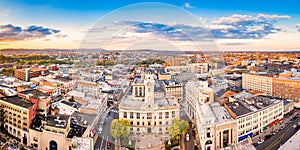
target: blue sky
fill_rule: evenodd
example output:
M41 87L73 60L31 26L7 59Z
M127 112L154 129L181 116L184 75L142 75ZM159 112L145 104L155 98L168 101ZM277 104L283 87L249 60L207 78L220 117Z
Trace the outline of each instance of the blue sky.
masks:
M159 49L159 45L153 45L153 39L158 39L167 43L172 43L183 49L194 49L193 43L205 49L206 45L200 45L206 41L212 41L213 44L220 49L229 50L252 49L257 50L268 49L272 50L293 49L300 49L299 43L300 41L300 11L298 7L300 2L293 0L285 1L263 0L253 0L249 1L243 0L238 1L226 0L205 0L186 1L182 0L172 0L150 1L155 2L166 3L161 5L133 5L137 3L149 2L148 1L124 0L111 0L107 1L99 0L74 0L70 1L54 0L2 0L0 3L0 48L69 48L74 49L86 46L84 38L89 36L90 30L106 26L106 30L102 30L92 34L100 38L95 39L107 44L96 45L97 47L90 46L90 48L124 49L133 48L142 48L138 41L143 41L144 48L148 48ZM194 18L184 13L191 13L201 24L195 23ZM104 35L116 35L114 37ZM126 31L122 29L126 26ZM135 47L134 44L139 45Z

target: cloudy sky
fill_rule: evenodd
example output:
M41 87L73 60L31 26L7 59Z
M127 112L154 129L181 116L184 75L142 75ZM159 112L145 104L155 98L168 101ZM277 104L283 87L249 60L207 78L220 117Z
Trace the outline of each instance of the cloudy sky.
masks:
M90 48L121 49L173 49L196 50L200 49L205 50L217 49L226 50L300 50L300 10L298 9L299 3L297 0L282 1L278 2L273 0L251 0L237 1L225 0L219 1L215 0L205 1L197 0L193 1L171 0L151 1L152 3L145 1L130 0L126 1L114 0L105 1L99 0L88 0L84 1L80 0L65 1L57 0L44 0L40 1L30 0L0 0L0 49L9 48L38 48L42 49L47 48L60 48L67 49Z

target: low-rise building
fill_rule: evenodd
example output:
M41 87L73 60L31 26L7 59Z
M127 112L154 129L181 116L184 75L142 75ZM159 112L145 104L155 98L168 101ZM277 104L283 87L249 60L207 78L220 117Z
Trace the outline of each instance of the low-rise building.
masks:
M179 103L182 99L183 91L183 87L181 83L174 80L165 80L161 83L163 83L163 87L166 95L168 96L172 96L175 97L175 100L176 98Z
M282 100L275 97L268 96L262 95L258 95L256 96L248 97L237 99L234 101L224 104L224 106L230 114L232 118L236 119L237 125L237 142L242 141L248 137L252 137L257 135L263 132L269 127L271 127L282 119L283 119L284 109L284 104Z
M213 104L197 102L196 107L196 117L195 121L196 123L196 127L200 141L200 143L201 149L206 150L218 150L226 147L233 146L236 142L236 122L230 115L226 110L225 108L221 106L217 103L211 103Z
M1 113L2 123L7 131L12 135L16 137L21 142L26 145L29 143L30 134L29 133L29 128L32 122L36 115L36 112L38 107L37 103L32 103L18 96L11 96L7 97L1 97L0 99L0 103Z

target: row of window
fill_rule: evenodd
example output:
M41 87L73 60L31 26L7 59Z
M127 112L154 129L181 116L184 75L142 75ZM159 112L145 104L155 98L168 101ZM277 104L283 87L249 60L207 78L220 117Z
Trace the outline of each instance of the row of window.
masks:
M155 122L157 121L151 122L137 122L139 121L135 122L131 121L130 123L131 125L142 126L149 125L147 126L155 125L153 126L160 125L168 125L169 123L169 121L161 122L163 121Z
M4 105L3 107L16 112L21 113L21 110L16 109L12 107ZM24 115L27 115L27 112L23 112ZM7 112L7 110L4 111ZM10 112L9 112L10 114L12 113Z
M140 114L142 113L136 113L136 118L134 118L134 113L132 112L129 113L129 118L132 119L145 119L145 117ZM152 113L147 113L146 116L147 119L152 119L152 118L156 119L156 115L155 115ZM170 112L165 112L164 115L165 118L169 118L170 116ZM163 112L159 112L159 114L158 119L162 119L163 117ZM126 112L123 113L123 118L128 118L128 113ZM174 118L175 118L175 111L172 111L171 113L171 117Z

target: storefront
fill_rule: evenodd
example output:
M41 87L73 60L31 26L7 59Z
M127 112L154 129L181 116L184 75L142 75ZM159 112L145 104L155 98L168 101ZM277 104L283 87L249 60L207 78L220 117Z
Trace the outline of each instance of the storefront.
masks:
M242 136L238 137L238 142L239 142L245 139L250 136L251 138L253 136L253 132L251 132L247 134Z

